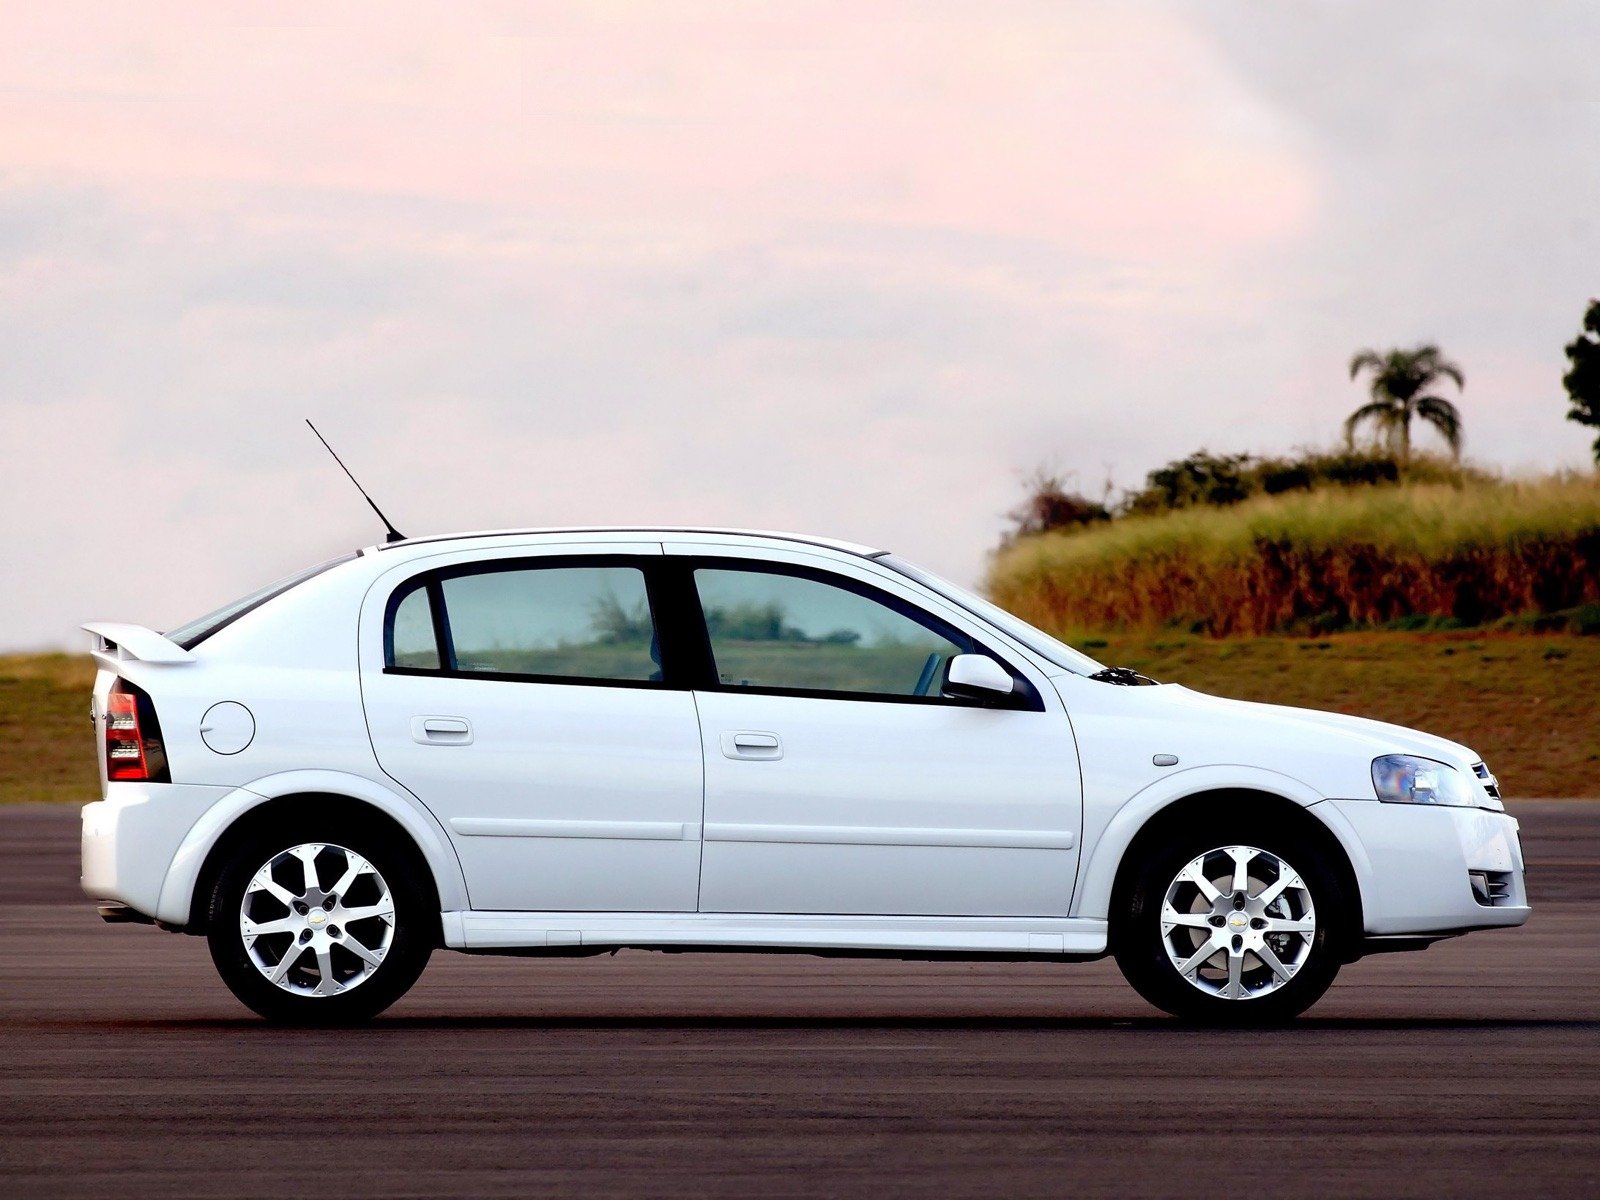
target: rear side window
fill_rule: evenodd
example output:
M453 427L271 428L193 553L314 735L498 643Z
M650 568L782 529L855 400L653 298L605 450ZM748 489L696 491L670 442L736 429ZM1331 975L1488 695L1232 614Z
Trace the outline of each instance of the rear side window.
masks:
M499 566L475 572L454 572L416 583L391 605L386 641L388 667L413 670L447 670L457 674L494 677L648 683L662 680L659 648L643 572L632 566Z
M427 587L417 587L404 596L395 609L391 624L389 665L417 669L439 669L442 665L439 652L430 591Z

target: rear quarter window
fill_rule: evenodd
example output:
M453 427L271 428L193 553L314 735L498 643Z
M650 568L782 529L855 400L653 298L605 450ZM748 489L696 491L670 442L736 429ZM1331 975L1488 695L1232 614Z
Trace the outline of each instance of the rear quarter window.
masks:
M354 560L358 554L349 553L277 581L166 633L168 639L185 649L192 649L234 621L309 580L335 567Z

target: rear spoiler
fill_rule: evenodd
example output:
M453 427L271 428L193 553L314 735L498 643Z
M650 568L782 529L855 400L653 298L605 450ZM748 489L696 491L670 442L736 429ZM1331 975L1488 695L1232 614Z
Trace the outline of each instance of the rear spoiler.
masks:
M193 654L161 634L135 623L95 622L82 625L83 629L95 637L94 657L103 665L114 670L118 663L134 660L151 663L184 664L195 661Z

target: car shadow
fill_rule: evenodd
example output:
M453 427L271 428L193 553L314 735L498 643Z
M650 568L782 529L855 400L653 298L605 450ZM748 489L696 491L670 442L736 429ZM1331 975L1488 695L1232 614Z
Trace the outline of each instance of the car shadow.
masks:
M1304 1017L1278 1026L1231 1028L1159 1016L1119 1017L1028 1016L1000 1017L772 1015L628 1015L550 1014L521 1016L385 1016L365 1024L335 1027L342 1036L435 1031L474 1032L512 1031L763 1032L767 1031L846 1032L1139 1032L1178 1035L1206 1034L1257 1037L1267 1034L1291 1036L1322 1032L1369 1032L1593 1030L1600 1033L1600 1018ZM246 1033L315 1033L314 1029L285 1029L252 1017L232 1018L135 1018L52 1021L37 1024L112 1030L235 1031Z

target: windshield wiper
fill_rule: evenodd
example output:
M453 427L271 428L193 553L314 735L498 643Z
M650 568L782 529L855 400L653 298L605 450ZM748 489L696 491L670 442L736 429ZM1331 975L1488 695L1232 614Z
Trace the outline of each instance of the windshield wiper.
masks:
M1121 686L1138 686L1157 685L1157 681L1130 668L1119 666L1111 666L1089 675L1089 679Z

